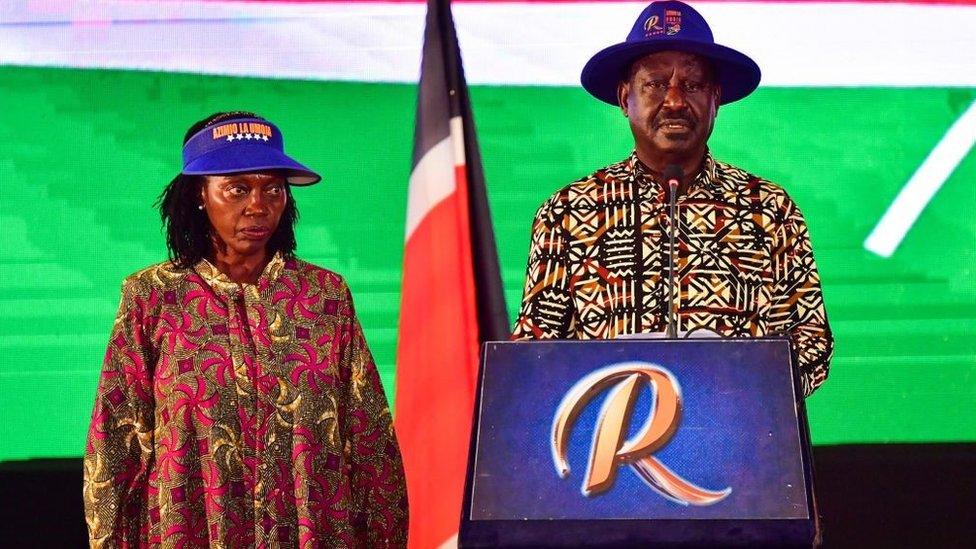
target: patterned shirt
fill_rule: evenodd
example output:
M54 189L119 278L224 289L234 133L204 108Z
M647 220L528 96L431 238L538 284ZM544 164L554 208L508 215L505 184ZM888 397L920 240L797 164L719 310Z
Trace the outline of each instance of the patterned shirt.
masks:
M86 518L92 547L378 547L406 545L407 505L402 464L383 390L356 316L348 287L338 274L276 254L255 285L233 283L206 260L187 270L165 262L127 277L101 374L84 461Z
M725 337L757 337L787 333L794 347L804 394L809 395L826 379L833 345L807 229L799 209L780 187L706 155L702 170L677 200L673 282L669 282L669 217L668 191L633 154L626 160L606 167L559 190L540 207L534 221L523 300L512 339L614 338L624 334L665 331L668 316L670 287L677 287L671 305L676 313L678 333L712 332Z

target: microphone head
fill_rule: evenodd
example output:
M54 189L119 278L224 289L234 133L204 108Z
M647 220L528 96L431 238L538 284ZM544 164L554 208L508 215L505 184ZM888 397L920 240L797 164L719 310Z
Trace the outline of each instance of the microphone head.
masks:
M666 182L670 182L673 180L679 183L683 180L683 172L681 166L674 164L669 164L665 166L662 174Z

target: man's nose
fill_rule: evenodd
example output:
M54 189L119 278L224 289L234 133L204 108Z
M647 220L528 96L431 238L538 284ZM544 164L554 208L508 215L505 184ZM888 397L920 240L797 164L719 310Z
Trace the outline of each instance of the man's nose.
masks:
M681 83L676 79L672 79L668 85L664 100L664 106L673 109L680 109L686 107L687 105L685 93Z

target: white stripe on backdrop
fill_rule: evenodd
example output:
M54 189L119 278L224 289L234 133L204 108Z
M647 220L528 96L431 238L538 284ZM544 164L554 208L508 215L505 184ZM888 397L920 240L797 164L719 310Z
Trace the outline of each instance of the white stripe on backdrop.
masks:
M425 5L421 3L319 3L315 4L138 0L91 2L63 2L56 0L16 0L0 6L0 64L155 70L268 77L385 82L415 82L418 77ZM976 6L890 4L722 2L695 5L709 21L719 42L751 54L763 69L765 86L976 86ZM578 85L579 71L591 53L623 39L644 3L461 3L453 6L469 84Z

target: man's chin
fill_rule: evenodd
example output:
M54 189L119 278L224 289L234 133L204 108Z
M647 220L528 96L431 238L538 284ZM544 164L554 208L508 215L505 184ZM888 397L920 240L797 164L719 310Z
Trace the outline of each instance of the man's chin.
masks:
M674 129L658 129L654 134L654 143L660 146L674 146L680 144L684 146L695 140L695 132L690 128Z
M658 135L652 142L654 147L663 154L676 155L691 153L696 149L696 143L690 134L685 135Z

